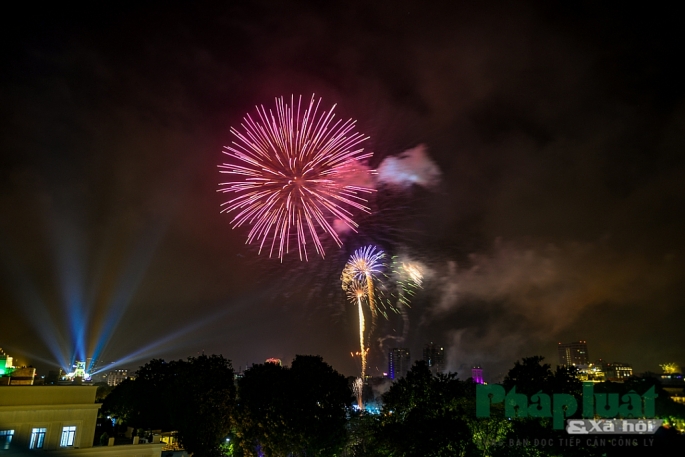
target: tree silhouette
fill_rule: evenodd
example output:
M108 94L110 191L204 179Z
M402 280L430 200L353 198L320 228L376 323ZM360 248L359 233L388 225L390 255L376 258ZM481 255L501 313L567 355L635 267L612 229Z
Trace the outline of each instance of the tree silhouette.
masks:
M330 456L339 454L346 440L345 427L349 408L353 400L352 393L344 376L338 373L319 356L307 356L297 355L289 369L272 363L253 365L238 382L238 399L235 432L241 451L246 455L287 456Z
M378 435L380 446L386 451L386 455L411 457L426 456L451 456L468 455L476 450L466 417L471 413L474 394L473 385L456 379L456 373L433 376L424 361L417 361L412 367L405 377L395 382L383 398L384 402Z
M134 427L148 429L160 429L168 431L178 431L178 437L185 449L196 454L209 457L222 455L220 446L230 432L232 411L235 400L235 387L233 379L233 371L230 361L218 355L190 357L185 361L181 360L166 362L160 359L152 360L138 370L135 380L127 380L118 385L106 399L102 408L105 413L122 419Z

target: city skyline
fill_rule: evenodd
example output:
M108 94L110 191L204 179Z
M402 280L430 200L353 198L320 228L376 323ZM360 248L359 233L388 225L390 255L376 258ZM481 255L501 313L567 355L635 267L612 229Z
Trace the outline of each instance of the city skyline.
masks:
M685 333L681 330L685 256L683 207L685 96L675 65L682 53L674 18L661 11L580 4L572 6L498 2L489 7L438 2L429 7L419 2L352 2L339 8L294 1L273 6L260 2L206 7L156 2L87 10L56 7L20 14L6 30L0 111L0 302L4 323L0 346L21 363L34 365L42 372L92 357L132 371L152 358L178 359L202 353L225 355L236 368L271 357L290 362L296 354L319 354L344 375L359 374L359 317L340 285L340 274L352 252L373 244L416 277L413 289L387 285L392 307L368 323L368 375L376 376L387 370L387 353L393 348L408 348L418 359L426 343L437 340L444 347L446 368L466 378L477 363L488 380L500 379L517 359L540 354L553 366L558 359L557 342L589 341L591 354L631 364L635 372L659 371L659 363L685 364ZM321 232L325 256L271 258L246 242L250 228L232 225L232 216L220 213L223 152L246 115L256 116L256 106L273 107L277 97L310 99L313 94L370 139L363 143L370 170L368 208L343 227L330 220L343 246Z

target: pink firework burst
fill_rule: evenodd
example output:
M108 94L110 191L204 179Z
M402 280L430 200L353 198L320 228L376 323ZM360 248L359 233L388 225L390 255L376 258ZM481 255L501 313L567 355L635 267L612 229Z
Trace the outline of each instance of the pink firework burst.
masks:
M258 242L260 254L265 245L269 247L269 257L276 251L281 261L291 248L291 243L296 241L300 259L308 260L307 244L310 240L319 256L325 255L321 237L327 233L340 247L341 241L333 226L335 220L354 231L358 225L352 219L354 209L370 213L362 194L373 192L372 188L359 183L367 182L369 170L361 163L373 155L364 151L358 145L369 138L354 131L356 121L351 119L347 121L336 120L333 113L335 105L328 111L319 111L321 100L312 96L308 107L303 106L301 95L296 104L293 96L289 106L282 97L276 99L276 111L266 110L263 105L257 108L257 118L245 115L241 131L230 128L236 139L222 151L231 158L231 163L219 164L220 172L229 175L229 180L220 184L219 192L229 193L231 198L222 204L222 213L233 213L232 228L251 225L247 243Z

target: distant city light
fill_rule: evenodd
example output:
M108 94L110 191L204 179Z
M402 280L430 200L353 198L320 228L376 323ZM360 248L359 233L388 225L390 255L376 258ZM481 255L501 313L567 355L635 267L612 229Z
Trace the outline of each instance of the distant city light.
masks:
M86 362L82 361L76 361L73 366L74 369L75 370L65 375L65 378L69 380L75 380L76 378L80 378L83 380L87 381L91 380L91 374L86 372Z

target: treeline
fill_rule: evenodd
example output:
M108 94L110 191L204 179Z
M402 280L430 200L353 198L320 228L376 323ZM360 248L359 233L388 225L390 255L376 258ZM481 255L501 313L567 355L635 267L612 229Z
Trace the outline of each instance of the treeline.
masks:
M476 383L457 379L456 374L432 375L424 362L417 362L405 377L394 382L381 398L382 406L378 415L353 410L354 400L349 382L318 356L297 356L289 368L270 363L253 365L235 385L231 361L216 355L202 356L175 361L152 360L140 369L135 379L122 382L105 399L101 412L138 429L175 431L186 450L198 457L239 456L340 456L401 457L446 456L574 456L653 455L661 449L684 446L674 428L662 429L647 442L641 437L611 435L612 441L593 441L584 436L578 441L564 430L553 430L551 417L505 417L503 403L493 403L489 418L478 418L476 414ZM503 388L527 395L563 393L573 395L581 405L582 385L571 369L559 368L555 371L539 357L530 357L516 363L503 382ZM596 387L597 391L641 394L654 386L658 395L656 402L656 416L685 418L685 407L672 402L655 378L634 378L623 384L602 383ZM579 410L573 417L581 418Z

